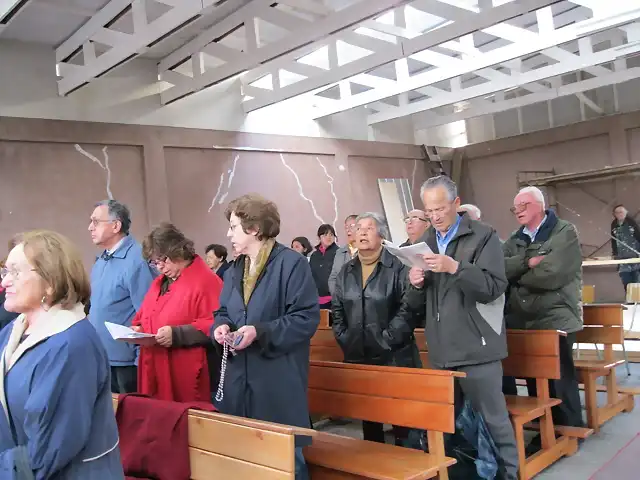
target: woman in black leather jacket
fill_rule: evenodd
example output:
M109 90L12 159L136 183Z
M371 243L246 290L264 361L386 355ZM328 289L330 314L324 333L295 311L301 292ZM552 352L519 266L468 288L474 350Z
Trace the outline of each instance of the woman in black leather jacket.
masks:
M407 270L401 262L383 248L382 240L388 237L386 224L381 216L375 213L364 213L356 219L356 236L357 256L343 267L338 276L332 301L333 329L336 339L344 354L344 361L350 363L411 367L422 367L414 335L415 321L413 313L405 308L402 303L407 281ZM363 434L365 439L384 443L383 424L372 422L363 422ZM402 443L407 430L394 427L397 444Z

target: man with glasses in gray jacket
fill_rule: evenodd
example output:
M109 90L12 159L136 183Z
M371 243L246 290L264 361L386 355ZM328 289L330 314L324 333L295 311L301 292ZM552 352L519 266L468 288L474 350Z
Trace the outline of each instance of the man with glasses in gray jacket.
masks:
M456 412L463 406L463 396L484 419L498 452L499 478L516 480L518 470L518 454L514 435L502 389L503 370L501 360L507 356L506 335L503 314L507 282L501 245L495 230L490 226L471 219L467 213L457 213L460 203L456 185L448 176L437 176L427 180L420 189L425 211L433 226L423 238L433 253L423 256L424 268L411 268L409 275L411 285L404 298L412 309L425 315L425 333L429 348L429 362L433 368L462 371L467 377L458 379L460 389L456 388Z

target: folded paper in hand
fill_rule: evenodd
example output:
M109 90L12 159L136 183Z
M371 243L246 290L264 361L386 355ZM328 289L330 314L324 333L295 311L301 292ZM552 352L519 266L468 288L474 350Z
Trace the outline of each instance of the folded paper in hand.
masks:
M147 345L155 343L155 335L145 333L137 332L126 326L121 325L109 322L105 322L105 326L113 338L113 339L141 345Z
M386 249L395 256L405 265L409 267L414 267L421 268L424 270L428 270L428 266L422 255L433 254L433 252L428 245L424 242L402 247L397 246L390 242L385 240L383 243Z

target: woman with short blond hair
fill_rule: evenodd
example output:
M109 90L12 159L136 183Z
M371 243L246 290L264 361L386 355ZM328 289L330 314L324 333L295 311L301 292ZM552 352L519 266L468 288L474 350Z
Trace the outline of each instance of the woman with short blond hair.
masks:
M0 383L0 401L3 411L0 415L0 478L42 480L51 478L120 480L124 478L118 446L118 433L115 420L110 389L110 368L106 353L95 330L85 317L83 304L90 297L90 283L79 252L66 237L51 231L35 231L24 234L10 253L0 275L6 292L5 309L20 314L10 327L0 332L0 373L4 377Z

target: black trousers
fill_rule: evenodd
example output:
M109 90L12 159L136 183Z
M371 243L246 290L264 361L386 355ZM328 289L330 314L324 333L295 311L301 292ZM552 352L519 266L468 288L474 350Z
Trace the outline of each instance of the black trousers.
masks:
M111 366L111 389L112 393L137 393L137 366Z
M577 374L573 358L573 348L576 338L576 333L570 333L565 337L560 337L560 380L549 380L550 397L562 400L561 404L552 408L552 415L554 424L567 426L584 427L584 422L582 418L582 413L579 392L579 384L577 378ZM503 390L505 394L512 395L517 395L517 389L515 377L505 377L503 380ZM529 396L536 396L537 394L535 379L527 379L527 387Z
M503 373L501 360L484 364L459 367L452 369L466 373L466 378L456 379L455 402L456 418L462 410L465 398L469 400L474 410L482 415L498 451L498 478L509 480L517 480L519 461L514 431L509 416L504 395L502 391Z
M624 289L626 294L627 289L627 285L631 283L640 283L640 270L633 271L619 272L619 276L623 284Z

